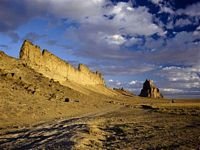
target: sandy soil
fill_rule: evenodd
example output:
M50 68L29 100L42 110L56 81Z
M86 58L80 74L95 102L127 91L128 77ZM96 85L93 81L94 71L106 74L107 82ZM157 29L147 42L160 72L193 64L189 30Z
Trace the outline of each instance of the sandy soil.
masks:
M176 107L171 110L163 111L163 105L161 109L159 108L147 107L151 105L144 105L140 106L127 104L125 105L117 103L112 105L116 105L115 107L111 106L106 110L98 112L86 114L68 119L60 119L39 124L29 127L25 127L17 129L8 130L1 133L0 138L0 148L3 149L77 149L150 149L198 149L200 142L200 107L196 108L190 107L191 108ZM180 113L183 109L185 113Z
M65 87L57 82L47 78L29 68L18 60L6 56L0 52L0 145L0 149L85 149L132 149L147 149L151 150L156 149L196 149L200 148L200 100L175 100L174 104L170 100L160 99L151 99L128 95L100 87L84 87L75 85L67 82Z

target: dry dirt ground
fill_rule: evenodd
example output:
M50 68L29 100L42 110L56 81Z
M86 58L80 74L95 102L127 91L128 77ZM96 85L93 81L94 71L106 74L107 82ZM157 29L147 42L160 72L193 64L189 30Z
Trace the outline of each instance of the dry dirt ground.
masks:
M77 86L70 83L66 83L67 86L63 86L59 83L53 80L47 78L31 69L18 60L11 58L0 52L0 145L0 149L78 149L82 150L107 149L150 149L148 150L161 149L200 149L200 100L175 100L175 104L168 100L161 100L140 98L136 96L127 96L121 95L115 91L109 90L99 87L94 88Z

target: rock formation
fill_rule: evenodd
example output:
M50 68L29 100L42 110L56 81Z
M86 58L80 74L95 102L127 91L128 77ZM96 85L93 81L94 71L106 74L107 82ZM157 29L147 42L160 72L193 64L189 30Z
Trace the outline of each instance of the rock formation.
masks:
M30 41L25 40L21 48L20 55L20 59L28 66L41 73L45 76L53 79L60 82L61 83L66 81L70 81L83 85L100 85L105 86L105 83L101 73L97 72L93 72L86 66L82 64L79 64L78 68L73 67L72 65L67 62L62 60L46 50L41 51L40 47L31 43Z
M143 97L156 98L163 98L163 96L160 92L159 90L154 84L152 80L146 80L143 85L143 90L142 88L141 92L139 96Z
M123 95L131 97L135 96L133 93L127 90L126 91L123 87L121 88L113 88L113 90Z

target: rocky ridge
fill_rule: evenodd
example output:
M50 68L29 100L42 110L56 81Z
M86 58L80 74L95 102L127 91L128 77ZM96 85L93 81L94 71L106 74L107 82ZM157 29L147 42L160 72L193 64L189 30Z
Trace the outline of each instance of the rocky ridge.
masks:
M73 67L71 64L59 58L51 53L47 50L45 50L41 51L40 47L31 43L30 41L26 40L25 40L21 48L20 55L20 59L28 66L32 68L38 72L43 74L45 76L53 79L60 82L61 83L66 81L70 81L83 85L92 85L90 86L100 85L105 86L105 82L102 76L102 74L97 71L96 72L92 72L87 66L83 64L79 64L78 68Z

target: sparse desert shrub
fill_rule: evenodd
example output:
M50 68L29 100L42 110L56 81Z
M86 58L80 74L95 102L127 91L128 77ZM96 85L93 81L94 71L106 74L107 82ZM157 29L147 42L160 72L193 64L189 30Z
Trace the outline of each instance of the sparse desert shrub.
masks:
M53 100L55 100L57 96L56 95L55 93L50 93L52 94L48 94L50 95L49 100L55 99Z
M73 100L73 101L78 103L79 101L80 100L77 99Z
M70 99L69 98L65 98L64 101L65 102L70 102Z
M157 108L153 108L151 105L141 105L142 108L145 109L153 110Z
M23 88L30 94L35 94L36 90L36 88L32 85L27 85Z

